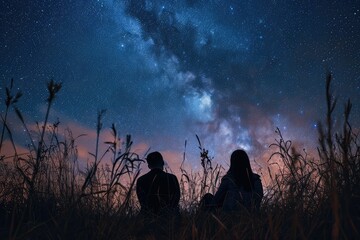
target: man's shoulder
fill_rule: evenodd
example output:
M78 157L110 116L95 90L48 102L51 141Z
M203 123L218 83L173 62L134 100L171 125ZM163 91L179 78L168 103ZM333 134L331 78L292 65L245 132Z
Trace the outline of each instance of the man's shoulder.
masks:
M167 176L176 177L174 174L166 172L164 172Z
M148 178L151 177L152 173L151 175L151 172L148 172L143 175L139 177L137 181L147 181Z
M143 175L139 177L138 177L137 181L138 183L144 181L144 175Z
M148 181L148 180L153 178L156 177L160 179L165 179L163 178L172 179L177 179L177 178L174 174L165 172L166 171L149 171L149 172L143 175L138 178L138 181Z
M253 173L253 179L256 180L260 180L261 177L259 177L261 176L255 173Z

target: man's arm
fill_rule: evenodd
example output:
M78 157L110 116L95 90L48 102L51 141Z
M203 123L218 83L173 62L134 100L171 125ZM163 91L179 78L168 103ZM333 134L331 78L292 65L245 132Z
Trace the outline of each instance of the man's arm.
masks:
M173 177L173 199L172 201L175 206L177 206L179 204L180 198L180 188L178 180L176 176L174 174Z
M136 187L136 191L137 197L139 201L141 207L143 208L145 204L145 197L146 199L145 193L143 188L143 184L141 179L140 177L137 181Z

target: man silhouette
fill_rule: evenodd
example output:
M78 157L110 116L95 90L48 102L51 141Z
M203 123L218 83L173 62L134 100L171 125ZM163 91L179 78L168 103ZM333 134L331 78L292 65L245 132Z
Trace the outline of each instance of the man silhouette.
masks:
M172 213L177 213L179 204L180 196L180 189L178 181L175 175L164 172L163 169L164 163L162 155L158 152L152 152L146 158L147 162L150 172L138 178L136 187L136 191L141 207L141 213L146 214L153 214L158 215Z

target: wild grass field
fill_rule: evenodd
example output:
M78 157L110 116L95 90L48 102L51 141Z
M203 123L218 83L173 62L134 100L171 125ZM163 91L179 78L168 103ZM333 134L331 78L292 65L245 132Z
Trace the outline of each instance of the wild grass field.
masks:
M142 157L132 150L133 143L130 135L121 139L115 125L110 126L113 138L104 143L99 143L100 135L103 130L102 121L103 111L98 112L95 149L89 149L92 161L84 167L80 164L76 142L77 138L69 129L63 134L59 134L59 122L49 123L51 108L61 87L60 83L50 81L47 86L47 106L43 122L36 124L36 130L30 130L28 123L17 106L17 101L22 101L20 92L14 92L13 80L3 93L5 101L0 103L1 112L0 165L0 239L360 239L360 152L359 129L352 129L349 119L352 106L350 99L344 106L342 127L335 130L333 116L337 98L332 94L331 87L332 75L327 74L325 94L327 110L324 121L319 122L317 157L311 158L304 152L293 147L290 140L284 138L277 128L277 139L271 146L274 152L269 162L278 166L276 171L268 170L271 181L266 188L260 211L256 212L243 211L230 214L221 211L207 212L200 211L198 206L200 198L206 192L214 192L219 184L225 169L220 165L212 166L212 161L199 139L200 161L203 168L201 172L192 172L181 166L181 212L180 216L167 218L152 216L146 217L138 216L139 206L134 191L140 168L143 163ZM29 142L25 155L18 152L19 145L14 140L14 130L9 122L9 114L14 114L24 130ZM105 153L99 151L100 144L104 144L108 147ZM10 147L13 154L4 154L5 149ZM104 162L104 158L112 160Z

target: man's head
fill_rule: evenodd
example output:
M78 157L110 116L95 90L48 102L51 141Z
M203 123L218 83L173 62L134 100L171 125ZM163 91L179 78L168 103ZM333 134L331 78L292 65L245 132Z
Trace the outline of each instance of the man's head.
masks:
M164 163L164 161L162 155L158 152L157 151L148 154L146 159L148 164L148 166L151 170L152 169L156 168L163 169Z

